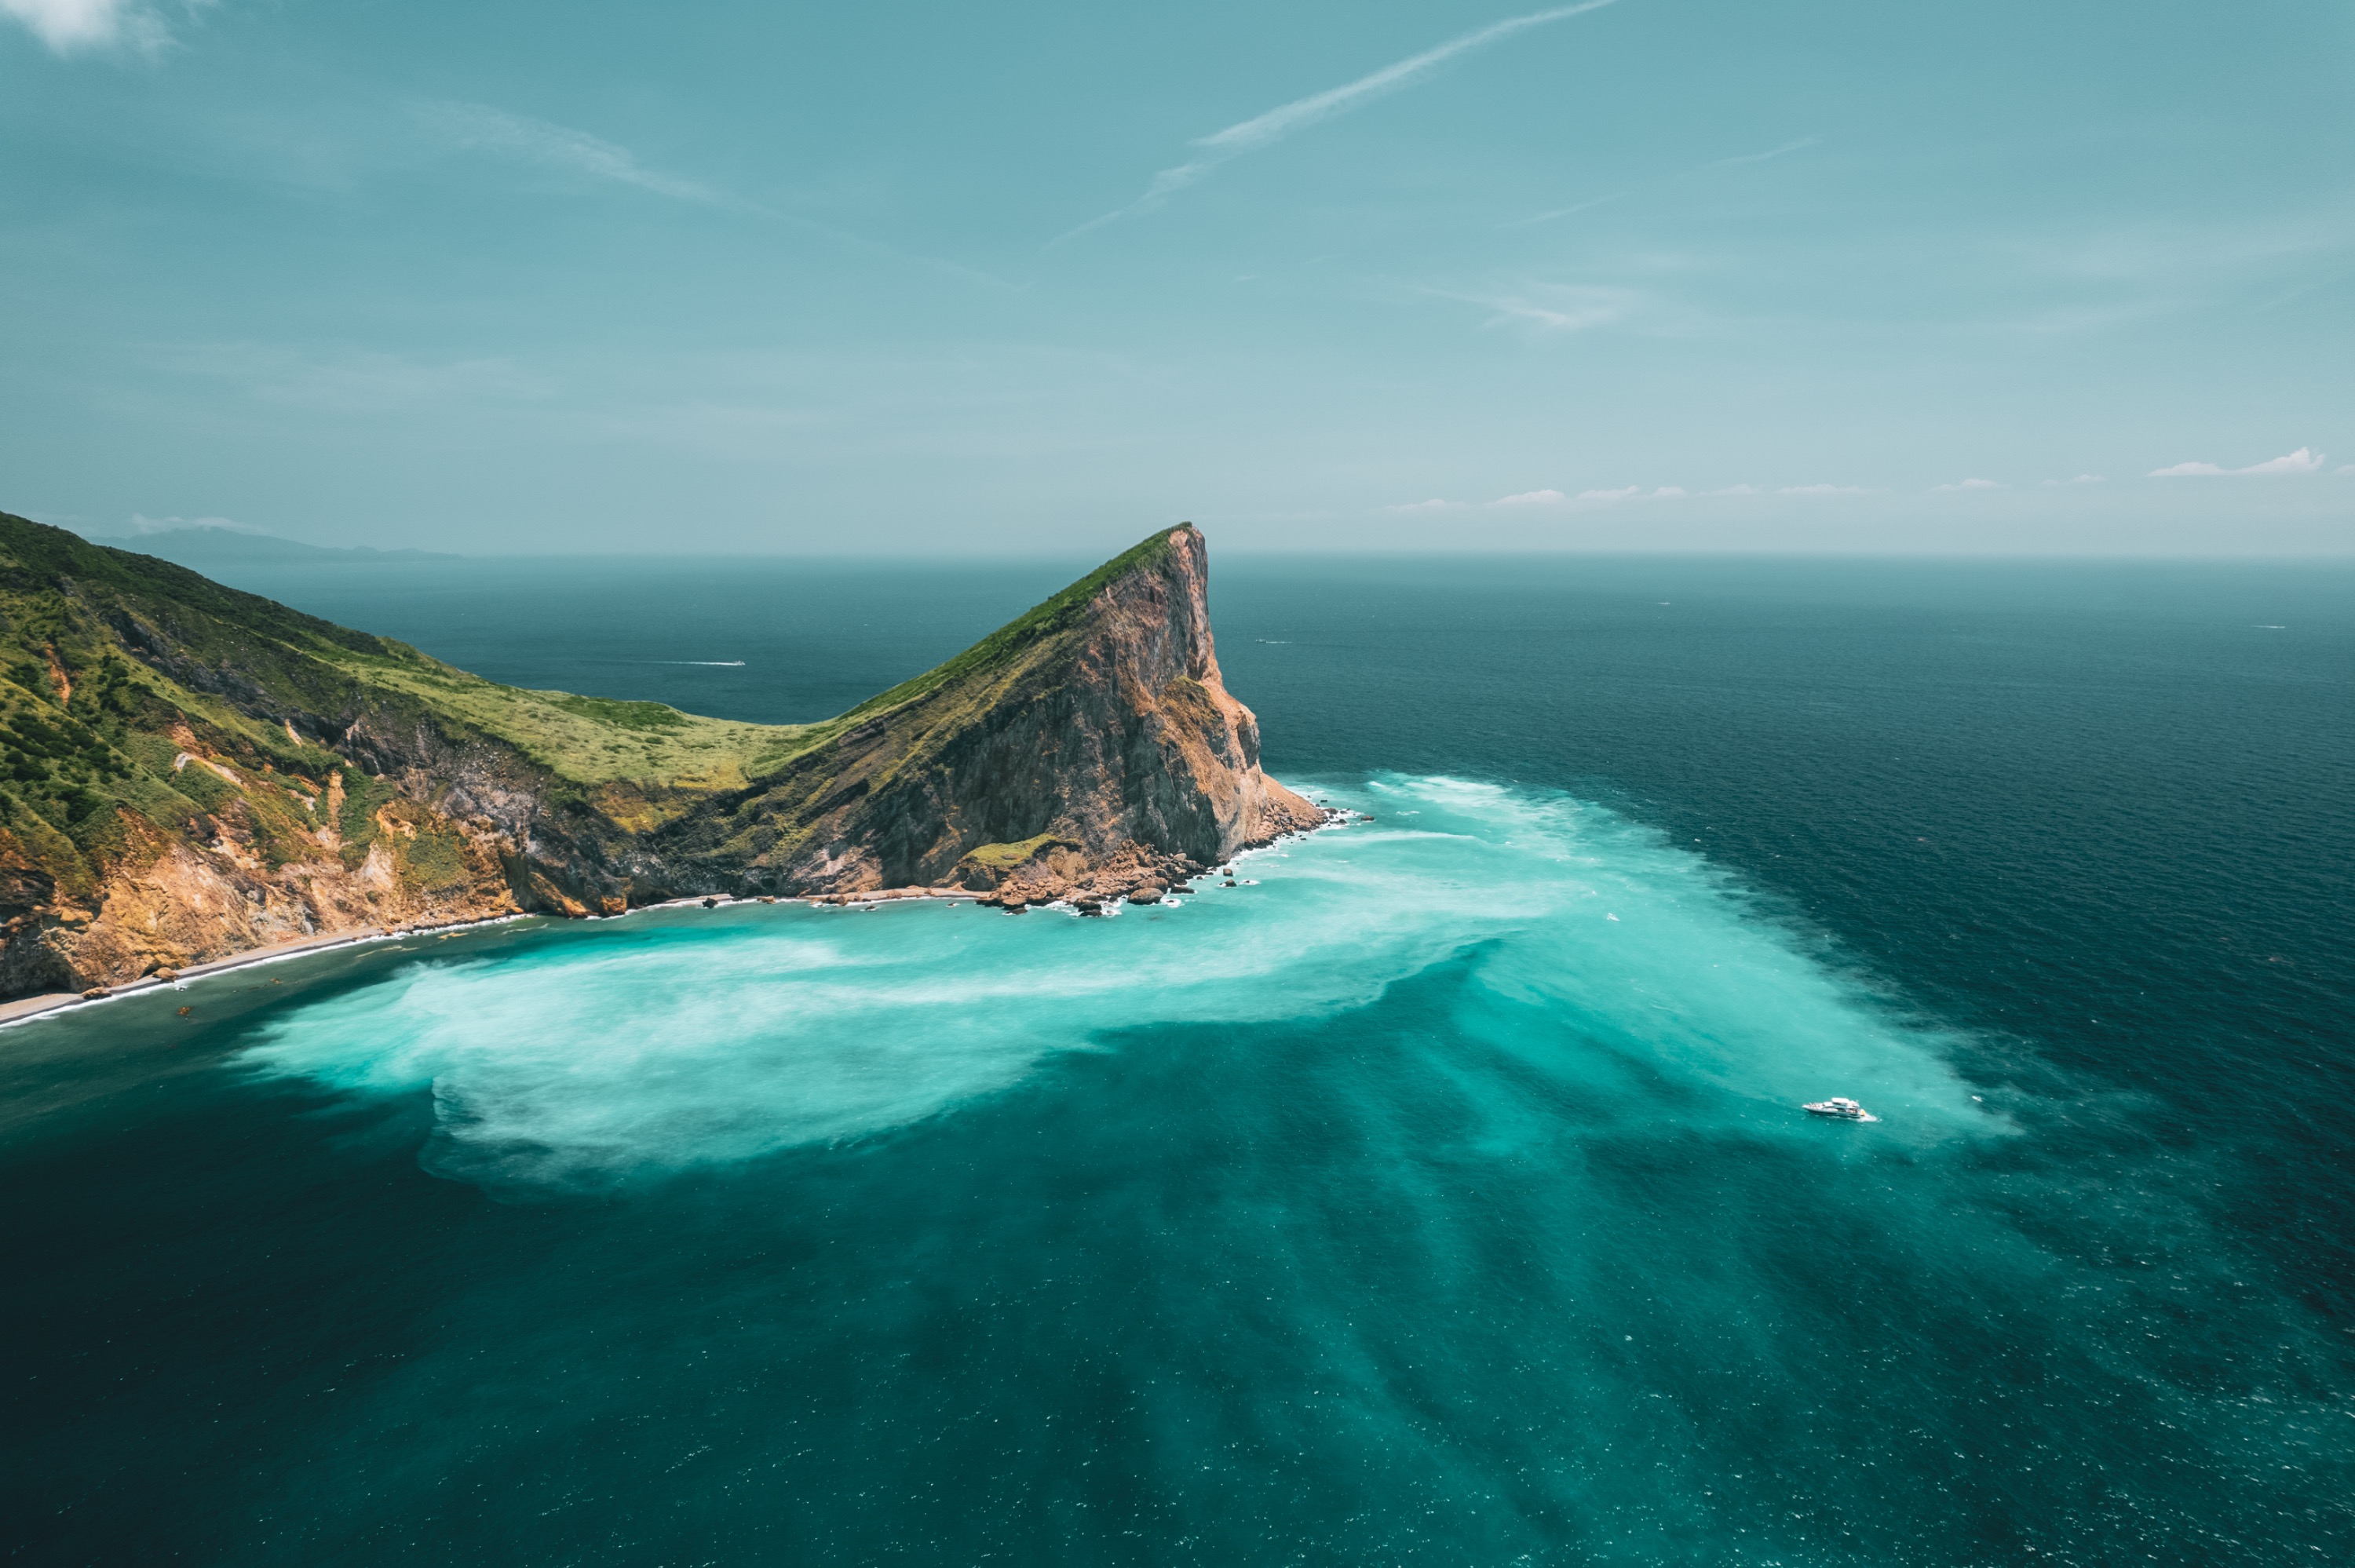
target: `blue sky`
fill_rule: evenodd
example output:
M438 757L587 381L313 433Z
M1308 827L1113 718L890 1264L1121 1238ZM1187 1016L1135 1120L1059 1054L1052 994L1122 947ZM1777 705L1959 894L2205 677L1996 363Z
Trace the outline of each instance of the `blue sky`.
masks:
M1458 0L1137 6L316 0L0 0L0 506L102 535L206 517L312 540L493 551L1081 552L1190 517L1224 548L2348 553L2355 544L2355 11L2345 0L2204 4L1634 1L1534 10Z

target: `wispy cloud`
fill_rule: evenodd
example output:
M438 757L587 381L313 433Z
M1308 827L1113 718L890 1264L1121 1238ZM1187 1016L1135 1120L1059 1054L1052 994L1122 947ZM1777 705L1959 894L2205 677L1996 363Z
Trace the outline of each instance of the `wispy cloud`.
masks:
M1482 307L1491 313L1484 326L1518 325L1545 334L1575 332L1608 324L1629 315L1638 298L1629 290L1590 285L1525 283L1517 287L1476 290L1422 289L1423 294Z
M2263 477L2312 473L2321 471L2326 461L2324 455L2302 446L2296 450L2273 459L2243 467L2228 469L2211 462L2188 461L2151 471L2150 477Z
M1292 101L1191 143L1200 153L1184 164L1156 172L1145 192L1132 202L1069 230L1049 243L1059 244L1117 220L1156 209L1172 195L1202 180L1231 159L1275 143L1294 132L1348 112L1381 95L1410 86L1448 61L1527 30L1602 8L1614 0L1585 0L1580 4L1537 12L1493 23L1341 86Z
M631 186L674 199L754 211L751 205L706 185L644 167L628 150L584 132L475 103L431 101L412 106L419 121L456 148L485 152L546 167L559 169Z
M306 348L252 343L188 343L161 350L156 363L165 371L228 384L260 401L338 413L375 414L426 405L523 403L547 400L560 389L547 377L503 358L426 357L337 347Z
M59 55L124 47L150 54L162 47L170 37L165 21L144 0L0 0L0 14L21 23ZM191 11L210 0L183 0Z
M1427 514L1467 509L1471 503L1437 498L1433 498L1420 502L1392 505L1384 509L1389 512L1401 514Z
M2094 484L2106 482L2105 476L2085 472L2067 480L2049 479L2041 482L2045 486L2055 486Z
M1807 484L1778 487L1774 493L1795 496L1823 497L1864 494L1867 491L1861 486L1818 482Z
M1982 478L1966 478L1958 482L1935 485L1934 490L1942 492L1964 492L1983 491L2008 488L2000 482Z
M1810 135L1784 143L1764 151L1721 158L1702 165L1706 168L1722 168L1761 163L1818 145L1822 138L1816 135Z
M1595 207L1620 198L1625 193L1615 193L1582 201L1571 205L1498 225L1499 229L1512 229L1540 225Z
M958 262L907 249L789 212L779 212L707 184L647 167L627 149L586 132L480 104L452 101L428 101L410 106L420 122L451 147L487 154L628 186L675 200L698 204L780 223L849 249L938 271L999 289L1009 287L1002 280Z

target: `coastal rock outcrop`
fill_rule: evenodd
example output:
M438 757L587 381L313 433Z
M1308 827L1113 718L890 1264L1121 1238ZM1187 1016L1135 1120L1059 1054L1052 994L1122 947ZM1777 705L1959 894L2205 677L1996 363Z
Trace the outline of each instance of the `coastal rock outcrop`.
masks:
M767 891L847 891L907 885L955 885L1030 904L1064 896L1117 897L1319 821L1318 808L1263 775L1255 716L1224 689L1208 614L1206 544L1189 524L1152 538L930 675L854 712L852 727L801 755L732 809L686 820L654 838L658 851L691 860L697 840L712 841L714 865Z
M679 896L875 895L889 890L958 890L1012 909L1063 898L1089 906L1181 884L1241 849L1319 822L1318 808L1263 775L1256 720L1223 686L1208 618L1206 546L1191 525L1159 533L948 662L831 721L801 726L702 719L660 705L510 689L453 669L402 644L331 624L157 561L0 513L0 996L84 991L282 943L531 912L585 917Z

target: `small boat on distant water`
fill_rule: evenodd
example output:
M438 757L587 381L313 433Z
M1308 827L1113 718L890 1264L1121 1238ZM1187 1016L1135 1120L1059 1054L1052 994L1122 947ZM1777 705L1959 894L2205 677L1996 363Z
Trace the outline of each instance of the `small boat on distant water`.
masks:
M1859 1102L1847 1097L1832 1097L1821 1102L1805 1104L1802 1108L1809 1114L1831 1118L1859 1122L1875 1122L1880 1119L1864 1109Z

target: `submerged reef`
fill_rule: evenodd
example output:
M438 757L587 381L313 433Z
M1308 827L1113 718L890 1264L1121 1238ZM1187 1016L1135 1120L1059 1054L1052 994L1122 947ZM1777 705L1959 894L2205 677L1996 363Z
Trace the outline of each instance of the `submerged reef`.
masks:
M1156 534L940 666L822 724L767 726L698 717L665 705L506 687L446 665L405 644L335 625L172 565L0 513L0 997L107 987L283 943L530 912L585 917L688 896L842 896L954 887L1004 906L1151 896L1240 851L1321 821L1320 810L1263 774L1254 716L1223 688L1207 610L1207 546L1191 524Z

